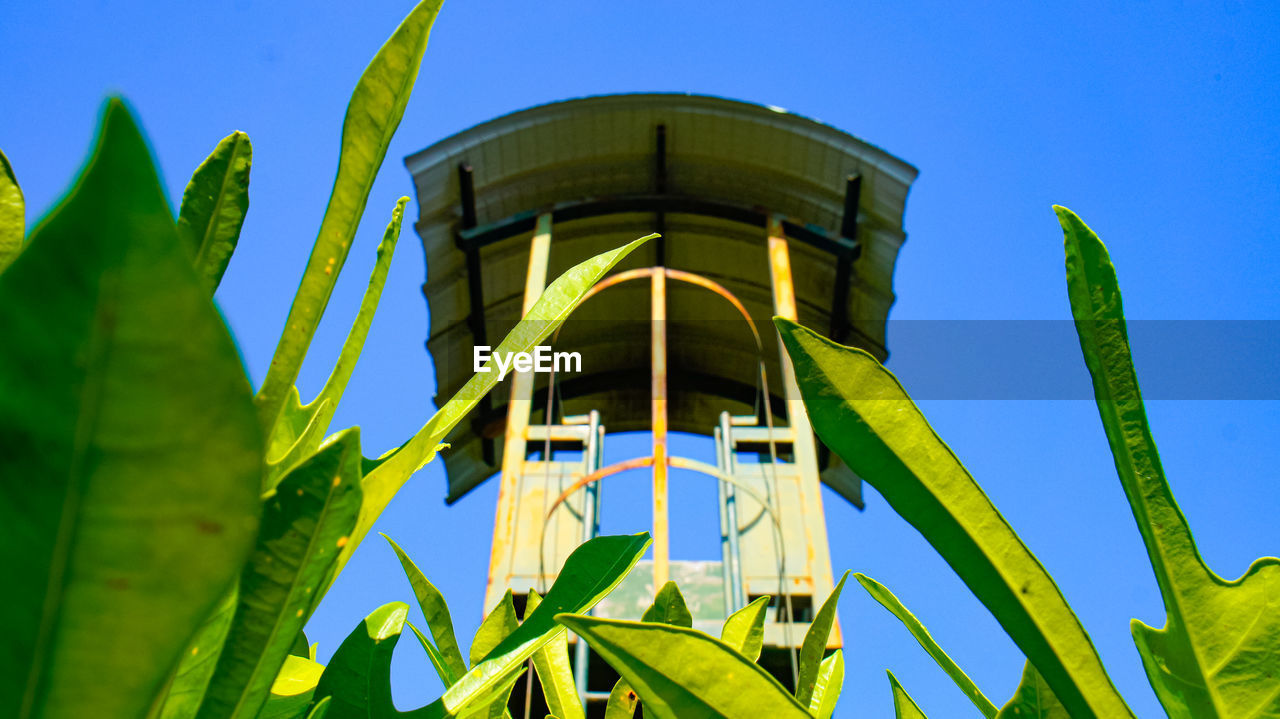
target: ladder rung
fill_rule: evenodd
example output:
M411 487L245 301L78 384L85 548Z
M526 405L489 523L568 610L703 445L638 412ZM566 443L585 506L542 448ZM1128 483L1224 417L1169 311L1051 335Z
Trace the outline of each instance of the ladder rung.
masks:
M562 425L531 425L527 428L526 435L527 440L540 440L545 441L549 437L552 442L563 441L586 443L589 427L581 425L570 426Z
M609 692L594 692L590 691L583 694L584 698L588 701L608 701L610 694Z
M793 435L790 427L776 427L772 429L757 426L734 430L731 434L735 449L737 445L745 443L754 444L768 443L771 439L776 443L792 443Z
M730 424L733 426L755 426L758 422L758 417L755 415L730 415Z

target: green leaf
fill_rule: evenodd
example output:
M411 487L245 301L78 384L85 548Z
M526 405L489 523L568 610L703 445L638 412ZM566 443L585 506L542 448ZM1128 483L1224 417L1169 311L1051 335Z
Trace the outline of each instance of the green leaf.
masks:
M766 595L758 598L732 614L725 620L720 639L753 662L758 660L763 646L764 630L763 626L768 612L771 597Z
M377 247L375 265L353 324L345 340L336 363L319 394L307 407L319 417L318 422L326 431L349 382L361 353L371 327L387 278L400 234L405 210L410 198L401 196L397 201L382 239Z
M308 405L302 405L297 387L291 389L285 405L267 442L266 461L263 472L262 485L263 494L272 491L283 477L301 461L313 455L324 439L327 427L322 426L320 414L321 403L314 402Z
M297 387L291 388L268 443L268 463L263 489L271 489L284 473L314 453L327 433L338 404L354 371L370 329L384 288L401 229L407 197L401 197L393 210L392 217L377 248L377 259L356 317L341 350L339 357L320 393L306 405L301 404Z
M513 601L513 593L509 588L501 600L486 616L479 627L471 645L469 653L469 661L474 666L513 632L518 628L519 624Z
M577 693L568 653L568 641L566 633L562 633L550 640L534 653L532 659L549 711L560 719L585 719L581 698ZM525 613L527 615L534 611L542 600L537 592L531 590L528 595Z
M696 630L672 625L604 619L586 616L561 614L556 618L581 637L634 687L643 704L645 716L654 719L675 719L681 717L769 717L773 719L808 719L811 715L781 684L764 670L722 642Z
M407 623L417 637L443 684L447 688L457 681L458 677L449 666L442 654L420 630L411 623Z
M692 616L675 581L668 581L658 592L653 603L646 609L641 618L642 622L670 624L675 626L692 627ZM613 715L620 717L631 717L638 702L634 698L635 694L625 678L620 678L610 692L611 703L614 707Z
M842 650L838 649L824 660L820 665L814 690L809 705L809 712L818 719L830 719L833 713L842 689L844 674L844 662Z
M306 658L290 655L284 663L271 688L271 694L256 719L300 719L307 716L318 681L324 670L324 666ZM323 704L327 706L327 698L317 702L317 709Z
M208 158L197 168L184 192L177 222L178 235L194 250L194 267L211 295L219 284L235 249L249 205L248 188L253 149L247 134L237 131L220 141Z
M1012 698L999 711L996 719L1070 719L1070 715L1054 695L1048 685L1030 662L1026 661L1021 682Z
M491 704L504 700L525 668L524 661L566 629L555 621L555 615L566 610L578 612L587 611L623 579L649 546L648 533L628 536L602 536L588 541L571 553L547 596L513 632L495 646L433 704L408 712L393 712L389 683L391 654L404 625L408 606L401 603L388 604L367 617L338 649L320 681L314 697L334 696L329 719L364 717L369 719L465 717L487 712Z
M327 715L330 703L330 699L327 697L316 703L316 704L311 710L311 712L307 715L307 719L323 719Z
M25 229L25 207L23 195L15 177L8 158L0 150L0 273L8 266L21 250Z
M810 701L818 677L820 665L825 654L831 630L836 618L838 600L850 572L846 571L831 593L823 603L816 614L806 634L800 653L796 697L799 702L807 705Z
M625 679L619 679L615 684L608 697L604 714L604 719L629 719L634 716L636 708L639 704L639 697Z
M220 656L235 613L238 597L238 581L223 597L213 612L205 620L184 653L165 694L160 719L189 719L196 716Z
M1135 620L1131 627L1149 679L1170 717L1280 717L1280 559L1269 557L1256 560L1239 580L1225 581L1207 567L1169 487L1147 419L1129 349L1120 290L1108 252L1097 236L1069 209L1054 206L1065 235L1068 290L1081 347L1090 372L1100 414L1122 484L1142 536L1168 613L1165 627L1159 631Z
M271 685L316 604L318 590L325 585L339 552L354 525L361 498L359 483L360 453L358 428L351 428L335 436L334 440L287 475L266 502L257 544L241 577L238 608L199 714L200 719L254 718L267 699Z
M927 719L911 697L902 687L892 672L887 672L891 685L894 701L896 719Z
M643 613L641 621L655 623L661 623L692 628L693 618L678 587L674 581L668 581L659 591L652 605Z
M519 625L514 607L512 591L508 589L498 604L483 620L471 645L469 655L470 661L473 666L513 632ZM510 689L505 692L499 692L497 696L489 701L488 710L482 714L492 719L496 719L507 713L506 708L509 701Z
M294 641L290 648L289 653L290 656L296 656L304 658L311 658L311 653L310 649L311 645L306 636L305 631L300 630L295 637Z
M0 717L141 717L154 707L185 646L233 582L257 530L261 438L251 415L248 383L230 335L199 282L180 243L145 140L121 100L107 102L96 148L76 185L34 231L30 242L0 277L0 524L6 531L6 601L0 617Z
M446 602L442 594L426 577L402 549L389 537L384 534L384 538L388 541L398 558L413 590L427 623L441 658L454 677L454 681L466 673L467 667L463 659L455 636L453 622ZM448 680L446 687L454 683Z
M401 602L392 602L381 607L366 617L343 641L324 670L314 691L315 706L325 698L329 699L328 719L386 719L397 715L392 702L390 682L390 663L394 648L400 637L408 612L408 605Z
M412 713L414 717L447 717L458 716L486 703L507 679L520 671L522 663L546 643L565 631L564 626L556 622L556 615L566 612L580 613L587 611L620 582L644 553L651 541L647 532L635 535L596 537L581 545L571 553L549 591L536 608L514 632L495 647L463 677L446 691L440 699L427 707Z
M951 451L936 434L893 375L863 350L838 345L786 319L774 319L793 363L803 398L817 434L855 473L876 488L894 510L920 531L996 618L1027 657L1033 661L1074 716L1114 718L1133 715L1110 681L1088 636L1046 570L1024 544Z
M261 424L266 430L274 425L290 388L295 384L301 366L349 250L375 178L410 96L431 29L443 0L423 0L411 11L365 69L350 99L343 125L337 175L318 236L266 377L256 399Z
M368 471L363 482L364 500L356 529L339 559L339 571L396 493L412 474L433 459L443 440L456 424L469 414L479 401L498 382L498 372L493 371L475 374L409 441L389 454ZM561 325L588 290L619 262L639 246L658 235L649 235L614 250L600 254L569 269L546 288L525 317L502 341L494 351L498 354L529 351Z
M860 573L854 576L872 597L903 623L912 635L978 709L988 719L997 716L997 708L933 639L928 631L891 591L875 580Z

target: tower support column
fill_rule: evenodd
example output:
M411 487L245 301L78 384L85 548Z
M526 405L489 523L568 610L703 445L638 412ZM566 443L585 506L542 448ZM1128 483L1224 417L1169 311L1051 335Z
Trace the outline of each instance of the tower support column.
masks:
M788 421L791 429L795 464L803 469L800 473L802 504L801 510L806 516L803 526L812 560L813 597L826 598L834 587L819 476L815 438L789 356L778 338ZM772 216L768 223L767 240L774 311L777 315L794 321L798 320L788 241L780 218ZM827 646L843 645L838 619L834 626Z
M534 381L532 372L512 372L502 464L486 597L490 601L495 595L495 583L505 586L514 555L512 544L516 535L515 525L520 497L519 479L523 476L523 468L527 452L527 436L531 412ZM522 318L526 316L545 288L552 231L552 214L544 213L538 216L531 243L522 308ZM486 606L486 612L492 607Z
M667 441L668 424L667 407L666 298L666 274L659 266L651 274L651 376L653 463L653 514L652 521L653 577L655 593L669 580L668 486Z

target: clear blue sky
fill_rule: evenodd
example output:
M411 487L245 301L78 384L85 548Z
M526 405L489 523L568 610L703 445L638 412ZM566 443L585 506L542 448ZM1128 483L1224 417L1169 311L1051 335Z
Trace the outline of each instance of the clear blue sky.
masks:
M1190 361L1186 394L1176 385L1148 408L1173 486L1213 569L1233 579L1257 556L1280 553L1277 394L1271 373L1280 308L1280 43L1280 16L1267 3L1211 2L982 3L476 2L449 0L436 26L417 86L302 381L304 396L317 391L357 305L382 228L397 197L413 190L399 158L476 122L533 104L586 94L654 90L692 91L779 105L849 131L910 161L922 170L906 205L907 242L897 267L895 320L1068 318L1059 230L1049 205L1072 206L1110 243L1132 319L1256 320L1248 339L1222 346L1207 333L1166 332L1135 347L1139 369ZM342 111L360 71L411 5L409 0L326 3L6 3L0 14L0 142L26 192L32 222L65 190L84 157L104 94L121 91L140 113L175 201L191 171L223 135L240 128L254 140L252 203L239 250L218 295L256 381L262 377L333 181ZM1161 715L1127 631L1130 616L1161 625L1162 608L1091 401L979 400L971 393L920 402L929 417L1054 575L1094 639L1113 677L1140 717ZM834 566L866 572L893 588L997 704L1012 694L1023 661L1016 648L920 537L871 492L863 514L826 495ZM361 425L370 455L399 443L431 413L422 254L415 235L405 232L364 359L335 421ZM446 509L442 468L431 465L407 486L377 528L396 536L452 601L460 636L469 637L479 622L496 486L492 482ZM840 605L849 664L841 716L893 716L884 668L892 669L931 718L973 717L974 710L893 619L853 586ZM362 616L383 602L412 598L390 552L376 540L366 543L307 629L325 658ZM945 357L974 357L973 339L954 331L931 343L890 345L907 386L926 383ZM1224 357L1266 380L1257 400L1187 401ZM394 667L400 706L421 705L439 690L419 647L406 639ZM699 531L676 536L676 547L709 554L705 511L673 519ZM1085 381L1078 348L1053 363L1067 383ZM1035 347L1008 341L1000 353L1045 362ZM608 519L606 527L637 532L645 520ZM689 506L712 501L694 490Z

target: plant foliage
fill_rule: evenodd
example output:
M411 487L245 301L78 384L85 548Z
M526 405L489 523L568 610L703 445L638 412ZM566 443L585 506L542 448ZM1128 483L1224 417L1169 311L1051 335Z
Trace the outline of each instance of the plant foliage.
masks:
M302 631L308 618L392 498L498 381L498 372L478 373L406 442L374 460L363 457L357 427L331 432L330 425L370 331L401 230L408 198L394 206L356 318L322 391L305 404L295 382L359 227L375 179L407 105L441 0L422 0L365 68L346 110L333 191L266 377L255 395L212 296L233 258L248 212L252 147L241 131L226 136L192 175L175 218L143 134L123 100L107 101L88 162L67 194L26 238L24 199L7 158L0 152L0 422L0 525L8 530L7 579L17 587L0 617L0 716L33 719L97 716L148 719L422 719L504 717L514 683L533 665L554 718L585 719L568 656L567 630L573 631L621 674L604 710L607 719L698 717L831 717L843 686L845 653L828 648L846 573L814 616L799 651L794 695L759 665L769 598L761 597L727 617L718 639L698 630L678 586L668 582L639 622L592 617L587 612L628 574L650 544L648 534L592 538L572 552L545 597L531 591L521 620L509 592L488 614L463 658L445 599L403 550L392 542L428 631L409 625L445 687L439 700L403 713L391 701L390 660L410 613L407 603L390 602L365 617L324 667ZM1124 718L1133 716L1055 582L889 372L867 353L829 341L791 321L775 318L816 433L934 546L1027 656L1019 689L998 710L888 588L860 574L859 583L901 622L986 719ZM1162 630L1134 620L1131 628L1149 680L1169 716L1176 719L1280 717L1280 559L1259 558L1239 580L1225 581L1206 566L1160 465L1132 363L1118 282L1106 247L1073 212L1055 206L1065 239L1068 296L1106 437L1166 607ZM493 354L529 351L559 326L593 285L650 236L577 264L551 283ZM922 710L889 672L898 719L922 719Z
M304 405L293 382L354 238L372 183L403 113L440 2L425 0L412 10L363 74L348 106L334 191L271 368L255 399L229 331L210 299L233 255L247 212L251 148L244 133L231 133L195 171L175 219L138 123L121 100L108 101L90 159L73 188L23 242L24 206L11 166L0 154L0 366L0 520L10 532L9 579L20 587L0 618L0 714L21 719L97 716L181 719L344 716L352 704L344 694L313 696L321 675L301 629L357 545L406 479L436 454L440 440L496 382L496 373L480 374L405 444L375 460L362 458L358 429L329 433L330 422L368 334L401 227L407 197L394 208L359 313L332 373L316 400ZM547 607L499 643L506 649L458 679L448 698L466 703L508 679L509 669L562 629L551 618L555 612L585 610L631 565L594 570L591 579L547 596ZM505 351L530 349L558 326L590 287L647 237L573 267L549 286L530 313L499 346ZM457 648L441 635L440 665L456 672ZM644 541L630 538L593 550L625 553ZM389 609L372 632L378 637L400 613Z
M1109 255L1101 240L1070 209L1054 207L1065 234L1068 291L1083 354L1092 377L1098 408L1119 476L1141 534L1168 613L1164 629L1154 629L1134 619L1132 631L1151 684L1170 717L1256 717L1280 715L1280 559L1270 557L1257 560L1240 579L1228 583L1208 568L1198 551L1190 529L1171 492L1148 423L1130 353L1120 291Z

